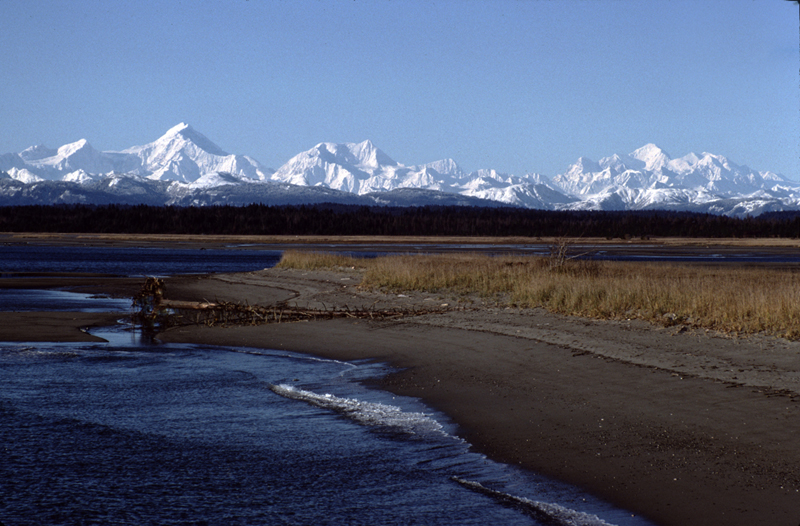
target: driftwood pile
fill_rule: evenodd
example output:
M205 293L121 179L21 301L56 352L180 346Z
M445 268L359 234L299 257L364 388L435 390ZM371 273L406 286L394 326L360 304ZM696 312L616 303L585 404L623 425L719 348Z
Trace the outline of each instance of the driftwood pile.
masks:
M371 319L384 319L444 312L453 309L441 308L409 309L379 309L374 306L355 308L345 306L317 309L291 306L283 302L270 306L263 306L221 301L209 302L196 302L163 299L165 287L163 281L157 278L147 278L142 289L134 298L134 318L148 326L168 326L202 324L207 326L224 325L254 325L268 323L294 322L340 318Z

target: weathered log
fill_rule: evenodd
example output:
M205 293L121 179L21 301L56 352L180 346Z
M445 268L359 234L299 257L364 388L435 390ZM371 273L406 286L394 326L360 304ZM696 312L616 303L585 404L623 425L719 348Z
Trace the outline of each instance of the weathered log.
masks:
M164 326L200 324L211 326L218 324L246 324L291 322L340 318L384 319L446 312L454 308L406 309L376 309L377 300L368 307L350 308L347 304L342 308L328 306L324 304L322 309L305 308L290 306L283 302L267 306L253 305L221 301L213 302L205 301L199 302L163 299L164 286L162 281L155 278L148 278L140 293L134 299L134 306L140 308L135 317L152 326L159 325Z

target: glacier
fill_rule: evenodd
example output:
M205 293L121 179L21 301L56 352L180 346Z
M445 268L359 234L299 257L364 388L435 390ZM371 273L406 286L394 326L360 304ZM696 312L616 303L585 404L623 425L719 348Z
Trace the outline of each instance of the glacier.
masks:
M449 158L423 164L405 165L397 162L368 140L358 143L321 143L296 155L276 170L264 166L252 157L228 153L186 123L179 123L153 142L119 151L96 151L85 138L53 149L37 144L17 153L0 154L0 204L148 204L190 206L221 204L310 204L327 202L347 204L412 206L417 205L509 206L549 210L686 210L738 216L757 215L766 211L800 210L800 184L775 172L757 171L716 154L691 152L676 159L651 142L626 155L613 154L596 161L583 157L552 178L538 173L515 175L484 169L468 172Z

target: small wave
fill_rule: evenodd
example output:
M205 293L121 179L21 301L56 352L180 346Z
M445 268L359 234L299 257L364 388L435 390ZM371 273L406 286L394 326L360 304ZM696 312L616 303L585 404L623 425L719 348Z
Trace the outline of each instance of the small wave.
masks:
M399 407L380 403L368 402L348 398L344 398L329 394L319 394L297 388L284 384L271 385L270 389L277 394L287 398L304 401L316 406L338 412L362 424L396 429L410 434L421 435L438 433L446 435L441 424L426 414L417 412L405 412Z
M490 489L477 482L463 479L454 476L450 479L473 491L489 496L503 505L517 510L546 525L561 526L614 526L595 515L577 511L556 504L540 502Z
M326 363L331 363L343 365L352 368L357 368L358 365L345 361L329 358L325 358L306 355L301 355L294 353L245 347L235 347L231 348L228 348L229 351L242 354L247 354L261 356L279 356L292 359L301 359L305 361L312 361Z
M30 358L53 359L76 358L82 356L78 352L60 349L57 347L53 349L40 349L33 347L23 347L25 348L9 349L19 354Z

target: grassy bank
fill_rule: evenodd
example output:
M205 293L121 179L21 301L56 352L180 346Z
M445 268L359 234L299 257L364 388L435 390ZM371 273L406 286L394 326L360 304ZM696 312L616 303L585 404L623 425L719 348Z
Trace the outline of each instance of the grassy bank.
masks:
M800 338L800 273L790 269L732 266L708 266L681 264L566 260L555 258L509 256L494 257L472 254L455 254L420 256L390 256L373 259L357 259L329 254L287 251L279 266L286 268L358 268L364 270L362 288L400 292L421 291L476 295L507 305L522 307L540 307L563 314L612 319L636 318L667 325L679 324L745 334L765 332L794 339Z

